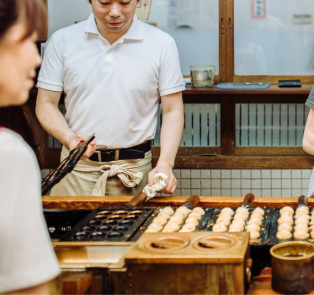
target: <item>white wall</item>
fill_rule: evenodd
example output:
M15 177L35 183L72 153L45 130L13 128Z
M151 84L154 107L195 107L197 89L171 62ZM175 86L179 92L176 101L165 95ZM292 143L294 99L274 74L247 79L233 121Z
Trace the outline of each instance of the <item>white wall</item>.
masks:
M48 34L50 37L52 33L61 28L75 23L75 22L84 20L90 15L91 11L91 7L87 0L48 0L49 21L48 30Z

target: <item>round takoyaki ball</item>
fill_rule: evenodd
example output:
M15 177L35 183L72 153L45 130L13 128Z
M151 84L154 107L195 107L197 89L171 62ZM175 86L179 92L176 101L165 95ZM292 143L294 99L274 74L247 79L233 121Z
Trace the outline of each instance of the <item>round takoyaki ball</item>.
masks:
M227 226L225 224L221 223L218 223L214 224L214 225L212 229L213 232L226 232L227 230Z
M309 213L309 207L307 206L301 206L297 208L295 214L295 216L302 215L308 215Z
M185 216L189 215L185 213L181 211L182 212L179 211L177 212L176 212L171 216L174 217L182 217L183 219L187 217Z
M241 216L242 217L246 219L249 215L249 211L248 208L242 207L240 207L236 209L235 215Z
M202 218L202 214L196 212L192 212L187 216L189 217L193 217L197 219L198 220L200 220Z
M260 232L257 230L248 230L248 231L250 234L250 240L254 240L259 238L260 236Z
M204 215L205 214L205 210L203 208L199 207L195 207L192 211L194 213L195 212L196 213L200 213L198 214Z
M286 206L282 208L281 208L279 212L280 212L280 215L284 213L287 213L293 215L294 213L294 212L293 208L289 207L290 206Z
M259 207L258 207L254 209L252 213L253 215L257 214L263 216L264 216L265 212L265 210Z
M245 224L246 220L247 219L242 218L244 217L235 216L233 220L232 219L232 223L240 223Z
M179 213L180 212L181 214L181 212L185 214L185 216L189 214L191 212L190 208L189 210L186 206L179 206L181 207L177 208L176 213L178 212Z
M231 218L225 217L218 217L215 223L223 223L221 224L229 225L230 223Z
M227 214L233 216L234 214L234 212L231 208L227 207L225 208L223 208L220 213L221 214Z
M186 224L178 231L181 232L191 232L195 231L196 227L196 225L190 224Z
M259 213L252 213L250 217L250 219L257 218L261 220L263 220L264 216Z
M168 222L168 219L160 216L159 216L155 218L154 218L152 222L153 224L164 225Z
M164 232L175 232L179 230L180 228L180 226L176 223L172 222L168 222L165 226L163 230L161 231Z
M234 223L236 224L231 224L229 228L229 232L242 232L244 229L244 225L243 225L239 223Z
M260 226L262 224L262 220L258 218L254 217L256 218L250 218L250 221L249 219L248 224L256 224Z
M286 230L283 229L283 230L278 231L276 235L277 239L282 240L287 240L291 238L292 237L292 233L290 231Z
M184 217L179 215L174 215L169 219L168 223L175 223L179 225L183 223L184 219Z
M287 223L291 225L293 224L293 220L292 216L290 216L284 215L286 216L281 216L278 220L278 224Z
M260 230L260 226L256 224L248 224L246 227L246 231L259 231Z
M296 230L298 231L294 231L294 238L300 240L305 240L309 238L309 233L307 231L303 230Z
M188 216L189 217L185 220L185 224L192 224L197 225L199 222L197 218Z
M298 225L296 224L301 224L305 225L304 224L308 225L309 223L309 221L308 216L301 216L303 217L299 217L295 219L295 224Z
M278 231L285 230L287 230L291 232L292 230L292 225L288 223L282 223L278 225Z
M168 215L173 215L174 213L174 211L172 207L168 206L159 210L161 211L158 213L162 213L161 212Z
M157 224L153 224L153 223L149 225L145 232L151 233L158 232L162 229L162 226Z
M158 218L163 218L169 220L172 215L167 215L169 214L163 213L162 212L158 214L157 217Z
M298 224L294 226L294 231L308 231L308 226L305 224Z

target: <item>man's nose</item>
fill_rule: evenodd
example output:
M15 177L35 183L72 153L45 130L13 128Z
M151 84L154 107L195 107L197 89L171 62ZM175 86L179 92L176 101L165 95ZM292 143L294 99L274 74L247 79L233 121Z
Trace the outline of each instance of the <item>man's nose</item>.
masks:
M116 17L120 16L121 12L120 5L121 4L115 3L114 2L110 10L109 15L112 17Z

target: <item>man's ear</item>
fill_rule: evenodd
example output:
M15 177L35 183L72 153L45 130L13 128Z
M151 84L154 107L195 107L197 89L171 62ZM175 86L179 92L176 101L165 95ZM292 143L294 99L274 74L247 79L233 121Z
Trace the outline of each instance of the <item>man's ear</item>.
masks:
M92 0L87 0L88 3L91 4Z

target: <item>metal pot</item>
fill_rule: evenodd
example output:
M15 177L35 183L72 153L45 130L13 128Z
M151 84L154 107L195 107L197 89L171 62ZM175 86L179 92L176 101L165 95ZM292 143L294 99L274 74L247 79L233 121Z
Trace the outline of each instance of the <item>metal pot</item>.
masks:
M270 250L272 258L272 288L277 292L287 294L302 294L310 292L314 289L314 245L308 242L298 241L291 242L287 242L275 245Z

